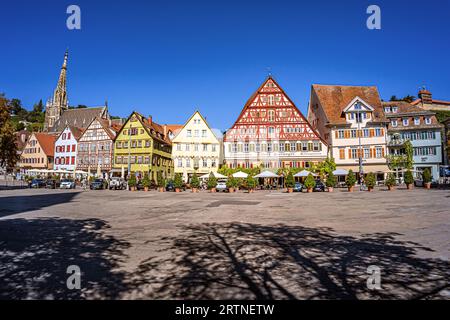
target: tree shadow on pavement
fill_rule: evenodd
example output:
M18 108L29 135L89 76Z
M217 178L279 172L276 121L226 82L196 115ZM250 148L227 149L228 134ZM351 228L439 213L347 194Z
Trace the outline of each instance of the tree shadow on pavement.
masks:
M0 299L71 299L100 298L113 299L118 297L120 293L126 289L123 281L125 277L124 273L117 270L118 266L126 257L123 252L130 245L126 242L117 240L113 237L105 235L103 231L109 227L104 221L96 219L77 220L50 218L28 220L24 219L14 219L0 220ZM69 290L66 285L68 277L72 274L67 274L67 268L71 265L78 265L81 270L81 290Z
M23 213L37 210L55 205L61 204L65 204L73 201L74 197L80 193L78 192L66 192L62 193L57 193L47 194L49 193L42 194L14 196L0 197L0 218L11 215Z
M161 252L162 256L150 258L142 262L134 276L130 286L137 288L130 297L134 298L171 299L411 299L444 298L438 293L449 287L450 265L448 261L419 258L416 254L418 250L430 250L415 243L396 240L397 234L374 234L357 237L339 235L327 228L310 228L284 225L268 226L253 224L231 223L227 224L203 224L184 227L181 235L162 239L156 243L162 246ZM381 269L381 290L368 290L367 280L370 275L366 269L373 264Z

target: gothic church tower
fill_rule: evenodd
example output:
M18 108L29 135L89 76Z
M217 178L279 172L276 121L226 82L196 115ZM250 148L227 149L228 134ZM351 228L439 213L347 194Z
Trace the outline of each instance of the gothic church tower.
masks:
M51 131L56 122L60 117L64 111L68 109L68 104L66 82L66 78L68 55L68 51L65 52L64 61L61 70L57 86L54 93L53 97L47 102L46 107L44 129L47 132Z

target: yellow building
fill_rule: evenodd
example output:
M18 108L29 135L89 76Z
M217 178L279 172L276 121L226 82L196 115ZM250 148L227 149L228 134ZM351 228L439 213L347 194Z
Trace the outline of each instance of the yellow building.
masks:
M196 111L177 134L173 139L172 158L174 162L175 173L182 173L184 181L188 181L194 172L200 175L206 174L212 172L217 172L219 166L222 162L222 139L217 137L206 121L200 113Z
M124 172L125 176L128 176L129 171L141 178L144 173L149 173L150 179L156 182L157 178L157 173L161 172L164 178L173 178L173 165L171 157L172 146L167 134L165 127L153 122L151 117L147 118L136 112L133 112L122 127L116 137L114 143L114 171Z

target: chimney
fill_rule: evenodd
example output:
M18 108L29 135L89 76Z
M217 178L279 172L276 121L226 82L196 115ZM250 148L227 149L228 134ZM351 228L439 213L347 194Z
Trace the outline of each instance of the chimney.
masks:
M148 122L151 126L152 124L152 118L151 114L148 118Z
M164 137L168 136L167 135L167 129L168 129L166 124L163 126L164 130Z
M424 87L419 91L418 96L422 101L423 104L432 104L432 95L430 91L426 90L426 88Z

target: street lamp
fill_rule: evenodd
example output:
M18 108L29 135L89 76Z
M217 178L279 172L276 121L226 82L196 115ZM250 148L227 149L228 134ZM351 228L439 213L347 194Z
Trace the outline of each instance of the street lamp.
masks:
M363 164L363 152L361 140L362 132L361 132L362 110L356 110L355 108L356 119L358 126L357 132L358 138L358 142L359 146L358 151L358 157L359 173L360 187L360 191L364 190L363 189L362 178L364 173Z

